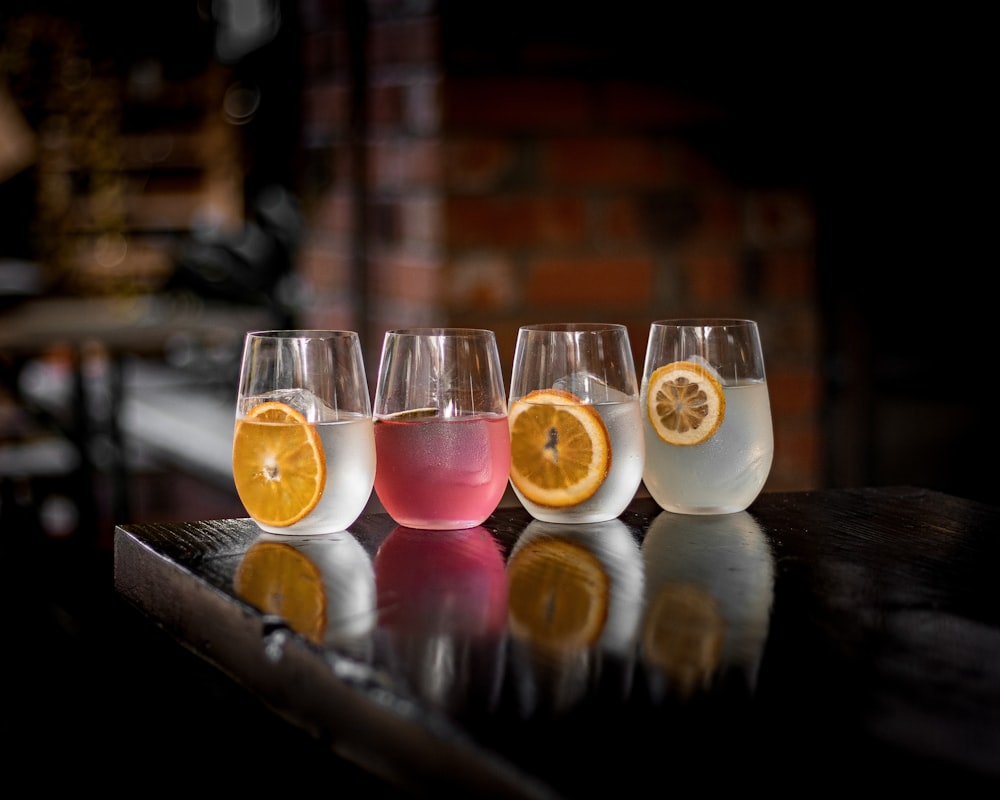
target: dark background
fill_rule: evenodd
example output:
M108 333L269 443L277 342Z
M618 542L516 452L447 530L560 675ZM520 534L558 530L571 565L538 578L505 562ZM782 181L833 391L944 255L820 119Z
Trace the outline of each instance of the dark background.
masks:
M502 14L484 15L479 3L448 2L452 67L462 69L464 52L476 51L475 68L517 72L530 66L510 59L530 39L566 42L565 59L546 68L555 72L586 67L594 47L611 47L621 72L654 70L685 91L722 101L734 111L731 126L691 132L734 174L756 184L807 185L815 195L819 227L818 271L824 326L829 458L826 484L917 484L994 504L999 427L993 419L996 316L992 307L996 266L994 87L986 81L995 71L986 21L936 6L882 17L837 6L779 15L681 10L678 5L618 3L566 8L562 4L505 3ZM214 763L226 777L238 770L252 786L256 760L265 757L303 765L316 744L241 703L241 695L188 653L179 652L113 596L110 553L41 536L31 512L5 501L0 546L10 679L1 700L6 739L24 745L13 753L20 766L39 789L52 785L106 787L122 783L126 763L172 783ZM172 71L198 73L210 51L210 28L193 22L188 2L30 3L4 0L0 21L22 10L48 8L82 18L99 49L124 62L158 53ZM252 182L294 172L297 108L291 105L244 132ZM0 185L0 257L31 257L31 176L28 172ZM194 481L173 488L155 482L134 488L149 497L184 497L190 502L172 513L198 519L239 510L224 491L216 495ZM295 7L286 3L286 36L244 69L292 83ZM357 773L336 761L322 780L362 780ZM48 76L30 72L17 77L22 95ZM864 453L845 452L861 425ZM214 726L193 715L208 705L216 710ZM847 375L863 374L862 391L847 390ZM155 125L155 114L135 124Z

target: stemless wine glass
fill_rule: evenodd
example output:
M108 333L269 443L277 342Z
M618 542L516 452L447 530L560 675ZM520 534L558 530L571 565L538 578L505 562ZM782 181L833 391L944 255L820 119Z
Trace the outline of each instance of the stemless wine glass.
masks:
M646 462L643 477L647 491L665 511L690 514L723 514L744 511L760 493L770 472L773 456L773 432L761 342L756 321L739 319L680 319L655 321L651 324L642 381Z
M612 520L624 511L640 484L644 460L644 450L637 379L627 329L621 324L591 323L554 323L521 326L518 333L511 376L510 405L511 451L511 486L523 505L535 519L556 523L591 523Z
M234 481L243 506L261 529L276 534L311 534L343 531L359 517L372 493L375 471L375 446L369 392L358 334L352 331L318 330L272 330L246 333L240 373L232 457Z
M387 513L401 526L434 530L459 529L479 526L496 508L506 488L510 464L510 446L504 385L495 335L491 330L434 327L390 330L384 336L374 399L375 437L378 462L374 488Z

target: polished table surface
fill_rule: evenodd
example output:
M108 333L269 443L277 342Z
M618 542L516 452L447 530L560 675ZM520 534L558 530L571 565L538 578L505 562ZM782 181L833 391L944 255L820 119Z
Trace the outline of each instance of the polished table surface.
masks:
M479 528L452 533L399 528L385 514L367 513L346 532L306 538L265 536L247 518L117 526L114 547L115 589L146 618L242 686L281 717L392 785L425 794L554 798L698 788L826 791L857 788L983 790L994 794L1000 782L1000 508L918 488L888 487L763 494L746 513L714 517L670 515L640 495L616 521L594 525L544 525L516 505L503 505Z

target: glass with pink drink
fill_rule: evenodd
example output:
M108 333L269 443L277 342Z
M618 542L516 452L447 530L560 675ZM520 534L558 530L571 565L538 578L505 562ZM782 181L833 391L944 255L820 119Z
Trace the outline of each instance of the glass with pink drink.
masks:
M374 404L376 459L375 491L389 515L401 526L434 530L471 528L481 524L497 507L505 491L510 470L510 443L505 390L495 334L490 330L459 328L413 328L388 331L385 335L376 384Z

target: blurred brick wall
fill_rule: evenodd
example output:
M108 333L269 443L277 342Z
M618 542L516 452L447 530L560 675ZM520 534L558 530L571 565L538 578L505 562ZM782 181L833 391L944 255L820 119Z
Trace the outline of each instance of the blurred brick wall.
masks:
M489 49L476 50L460 36L445 37L453 4L301 0L306 83L304 144L308 155L303 192L307 235L298 266L303 284L302 325L360 329L372 378L384 329L427 324L486 327L496 331L505 368L509 371L518 326L530 322L582 320L618 321L629 326L637 369L641 371L649 322L671 316L724 315L755 318L761 325L775 426L776 455L767 490L799 490L820 486L822 472L820 316L817 299L815 209L809 192L800 186L737 180L685 134L694 126L720 118L725 110L639 76L622 76L601 68L599 48L578 73L543 68L559 59L561 50L529 39L504 44L524 51L504 58L517 67L506 72ZM354 77L365 90L352 92Z

